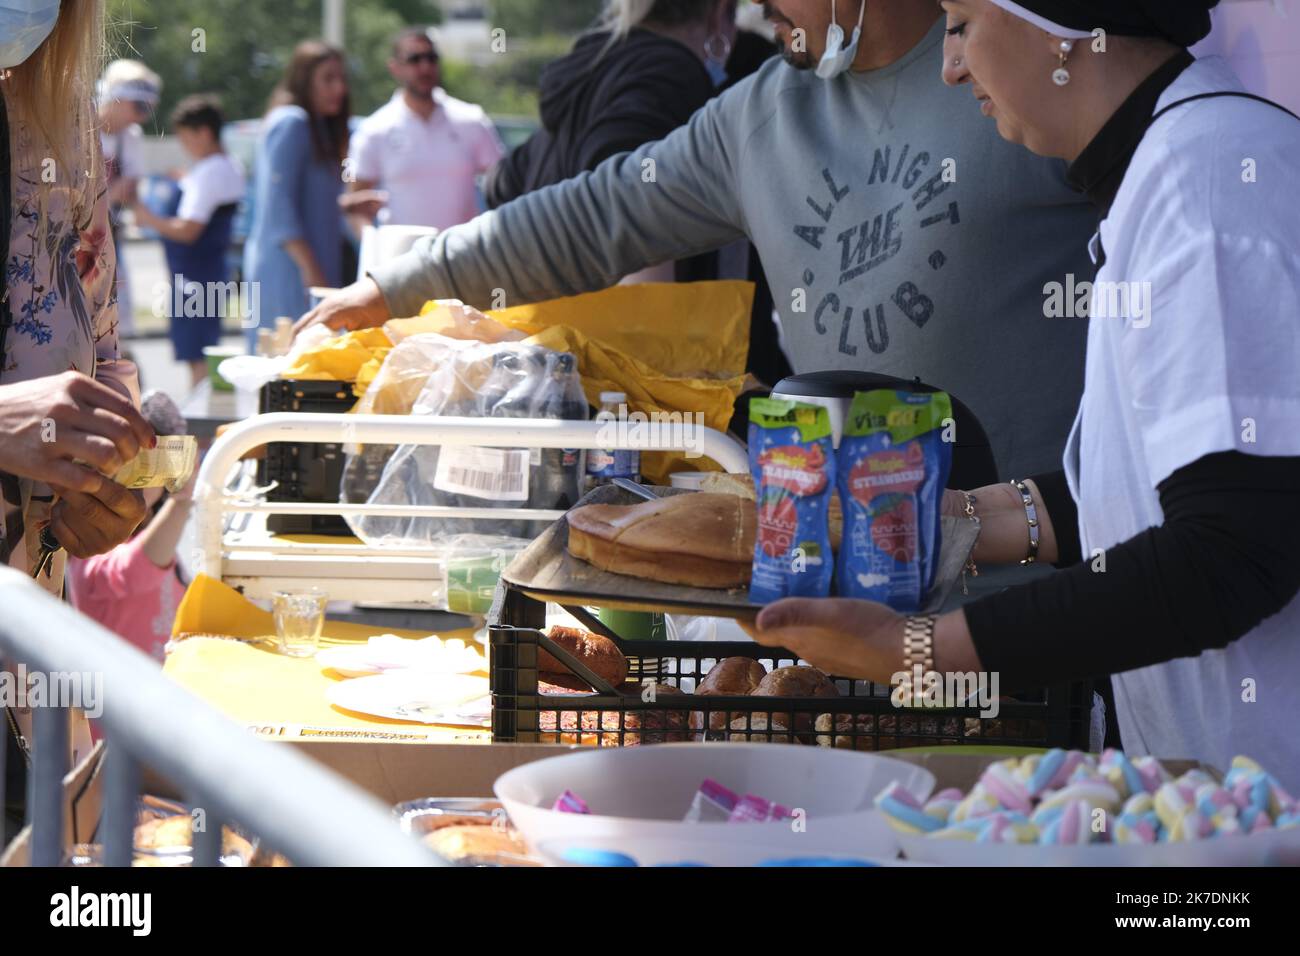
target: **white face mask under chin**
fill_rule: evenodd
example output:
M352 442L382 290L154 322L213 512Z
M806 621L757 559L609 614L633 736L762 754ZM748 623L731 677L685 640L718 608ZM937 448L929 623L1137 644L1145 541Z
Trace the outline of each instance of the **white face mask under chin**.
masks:
M61 0L3 0L0 4L0 69L12 69L22 64L52 33L59 17Z
M832 0L832 21L828 30L826 50L818 64L815 71L817 76L823 79L830 79L839 75L849 69L856 57L864 19L867 0L862 0L858 22L848 45L844 45L845 33L836 20L836 2Z

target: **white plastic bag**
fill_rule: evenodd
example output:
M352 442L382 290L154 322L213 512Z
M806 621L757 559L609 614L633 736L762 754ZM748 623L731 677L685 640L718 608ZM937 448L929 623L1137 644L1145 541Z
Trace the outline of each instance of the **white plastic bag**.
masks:
M577 449L478 448L461 446L399 445L384 465L377 485L367 499L370 504L440 505L482 508L537 508L568 510L581 496L583 456ZM502 418L586 419L589 411L572 354L514 342L491 344L458 341L435 335L411 338L436 338L446 345L410 411L414 415ZM435 544L450 535L483 534L529 539L543 531L547 522L510 519L355 516L347 519L354 532L369 544L417 547ZM425 343L430 358L439 344ZM356 492L345 483L344 496Z

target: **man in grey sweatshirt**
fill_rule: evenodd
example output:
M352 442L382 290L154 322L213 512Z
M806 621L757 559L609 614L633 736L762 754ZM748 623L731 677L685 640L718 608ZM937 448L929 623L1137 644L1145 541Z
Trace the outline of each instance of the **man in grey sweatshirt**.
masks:
M1096 223L1083 197L1066 185L1064 163L1038 158L1002 139L967 91L942 83L944 22L934 0L870 0L859 44L836 76L824 58L833 0L774 0L764 6L786 54L697 112L688 124L660 141L607 160L592 172L528 195L428 240L317 307L299 323L354 329L415 313L428 298L457 298L479 307L539 301L603 288L649 265L708 251L748 236L759 251L778 308L786 351L796 372L854 368L921 380L949 391L968 404L988 431L1001 475L1008 478L1055 470L1081 394L1086 321L1045 317L1045 286L1093 277L1085 247ZM838 23L851 39L861 10L855 0L838 0Z

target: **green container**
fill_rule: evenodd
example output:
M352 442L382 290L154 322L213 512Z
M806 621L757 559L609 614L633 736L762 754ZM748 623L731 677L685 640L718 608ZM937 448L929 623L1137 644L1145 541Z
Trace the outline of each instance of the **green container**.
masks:
M636 612L603 608L598 610L598 619L621 638L629 640L667 640L666 620L662 613Z
M502 566L501 559L495 555L470 558L455 558L448 561L446 571L447 608L450 612L470 615L485 615L490 610Z
M211 346L203 348L203 354L206 361L208 375L213 391L231 392L235 387L221 377L218 371L218 366L227 358L245 354L243 349L232 347Z

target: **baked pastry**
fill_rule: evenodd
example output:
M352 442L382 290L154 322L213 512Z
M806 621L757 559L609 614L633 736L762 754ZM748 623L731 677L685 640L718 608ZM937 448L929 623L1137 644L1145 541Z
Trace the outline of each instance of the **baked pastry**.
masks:
M452 862L467 864L487 864L511 862L512 858L526 856L528 852L526 844L512 828L499 826L467 825L462 824L439 828L421 838L425 845Z
M149 819L136 826L134 836L134 849L148 855L156 854L160 851L179 851L192 849L192 817L187 814L176 814ZM237 855L247 862L253 857L254 849L249 841L229 827L223 827L221 856ZM149 862L142 865L172 865L165 863Z
M575 676L549 673L539 675L538 689L541 694L557 695L594 694L594 689L590 685Z
M556 625L549 630L548 637L603 679L616 686L624 681L628 672L628 661L615 642L607 637L577 628L565 627ZM538 655L538 670L547 682L574 689L591 690L590 686L580 682L576 686L571 682L578 680L571 670L543 648Z
M696 689L695 696L711 696L750 695L768 674L759 662L750 658L737 656L723 659L717 662L704 677ZM745 712L709 711L708 727L712 732L726 729L731 721ZM697 711L692 714L692 729L703 729L703 712Z
M756 500L756 493L753 478L748 474L734 474L722 472L716 472L705 475L700 482L700 491L705 493L732 494L752 501Z
M767 676L767 671L758 661L750 658L737 656L722 659L711 668L695 690L696 696L723 695L750 695Z
M603 746L636 746L643 743L682 742L690 739L687 712L683 710L631 710L621 713L615 710L562 709L541 711L539 715L539 730L549 736L546 742ZM646 686L632 680L618 687L620 693L629 697L642 697ZM683 695L677 688L664 684L654 684L656 697Z
M754 713L741 715L731 720L728 739L733 742L759 742L798 743L798 739L789 733L789 725L784 714L772 714Z
M833 681L817 668L807 665L792 665L773 669L755 688L752 697L839 697L840 693ZM772 713L772 719L780 719L786 726L803 735L813 730L814 714L806 712L791 713L787 712ZM802 742L813 743L810 736Z
M763 678L753 690L753 696L840 697L839 689L821 670L808 665L791 665L774 669Z
M701 479L700 490L709 493L732 494L753 501L757 499L752 476L743 474L712 473ZM838 491L832 488L828 503L827 517L829 534L832 550L838 552L842 540L843 512Z
M753 557L756 516L753 502L730 494L686 493L632 505L586 505L567 514L569 529L568 551L575 557L607 571L665 583L711 588L730 588L748 585Z
M954 742L959 735L960 722L957 718L941 718L919 715L899 714L863 715L829 714L819 714L815 722L816 744L823 746L864 751L887 750L906 747L934 746Z

